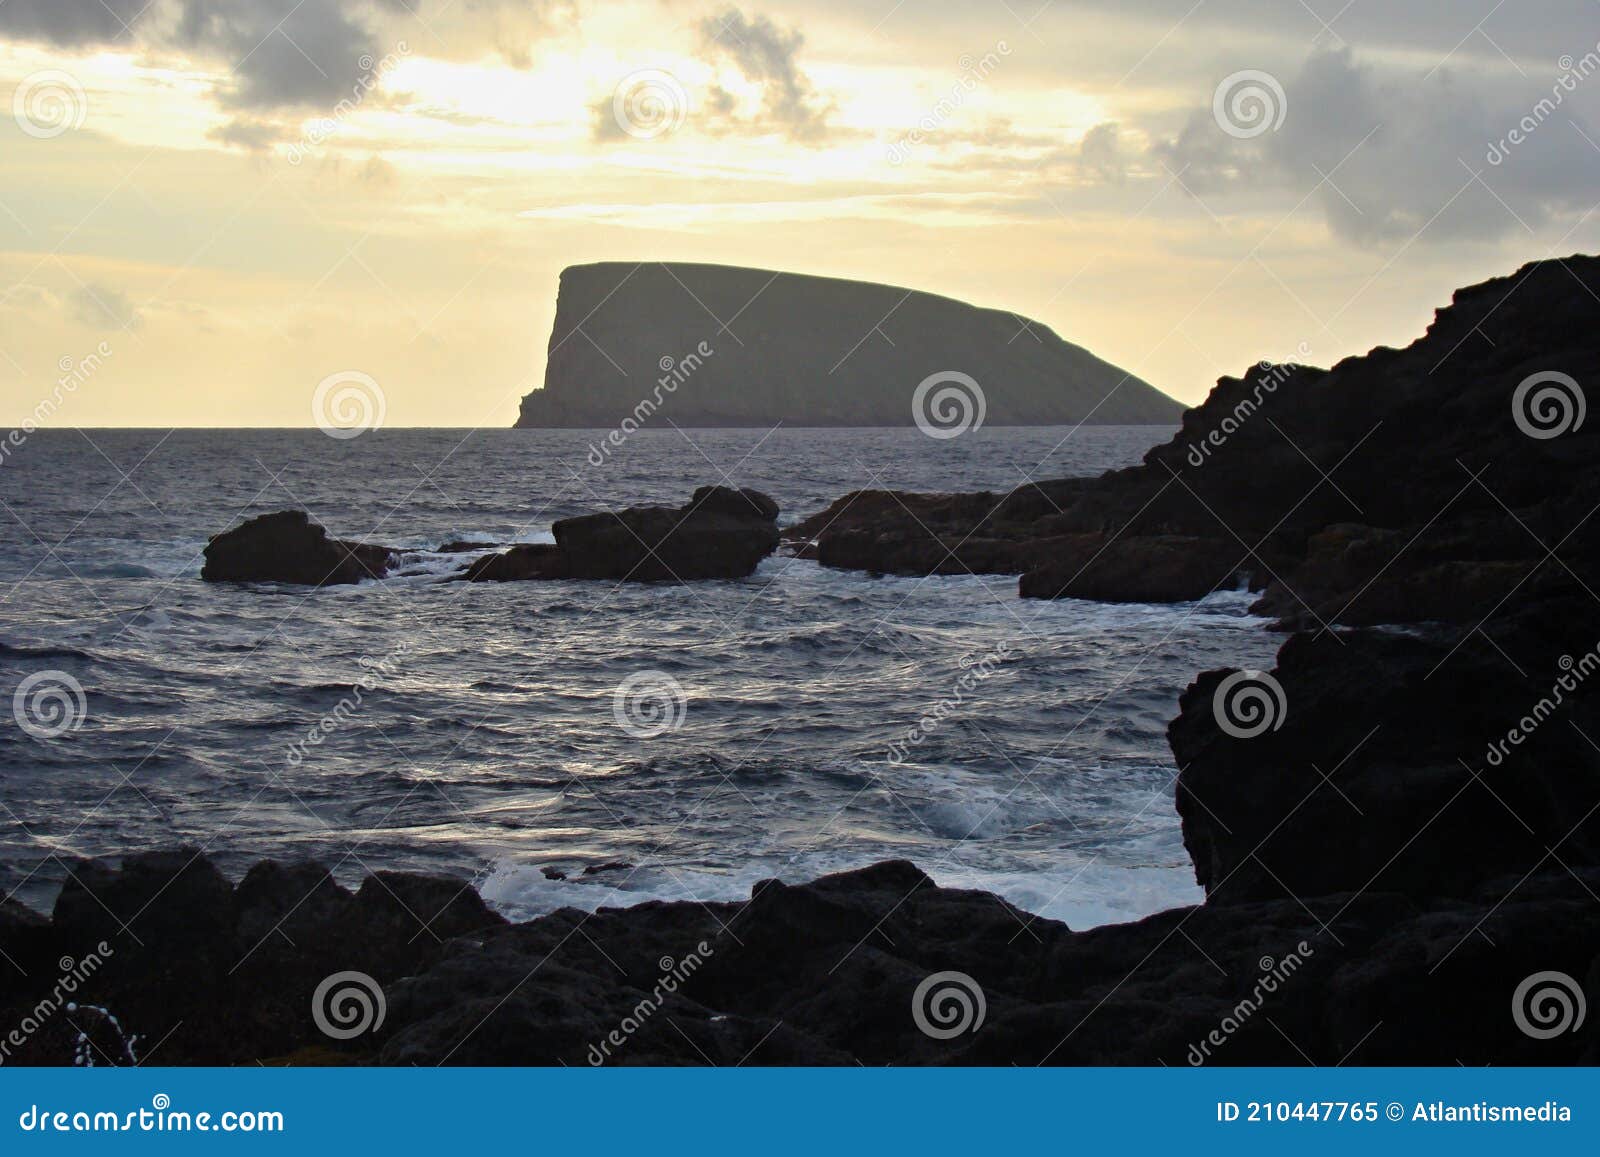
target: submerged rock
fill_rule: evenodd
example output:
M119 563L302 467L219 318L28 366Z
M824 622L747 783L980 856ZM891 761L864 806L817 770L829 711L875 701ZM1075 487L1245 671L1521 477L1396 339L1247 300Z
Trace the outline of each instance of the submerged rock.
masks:
M306 512L291 510L258 516L213 537L205 548L202 579L213 582L272 582L316 586L356 583L364 579L384 577L399 552L387 547L331 539L324 527L310 521Z

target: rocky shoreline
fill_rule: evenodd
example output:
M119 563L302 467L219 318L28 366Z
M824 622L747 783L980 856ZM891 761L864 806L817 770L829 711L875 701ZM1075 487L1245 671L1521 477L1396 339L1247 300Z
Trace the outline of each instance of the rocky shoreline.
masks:
M1127 924L1075 931L985 893L941 888L913 864L894 861L796 886L768 880L745 903L658 903L507 924L462 880L377 872L352 894L318 865L263 863L233 885L196 848L75 866L51 916L0 905L0 1035L5 1063L67 1064L76 1053L163 1063L596 1064L1600 1064L1600 857L1600 469L1580 383L1600 381L1600 259L1573 257L1460 291L1419 342L1320 369L1269 366L1223 383L1143 465L1095 479L1033 483L1007 495L852 494L786 532L792 547L830 566L893 574L1016 573L1021 595L1181 602L1245 582L1288 635L1272 671L1206 671L1185 691L1169 729L1183 834L1207 902ZM777 530L748 492L728 491L729 518Z
M1224 378L1201 405L1185 413L1177 436L1147 453L1143 464L1094 478L1031 482L1007 494L919 495L858 491L786 531L786 537L825 566L887 574L1018 574L1023 597L1073 597L1132 602L1184 601L1243 583L1263 595L1256 608L1290 628L1481 620L1507 600L1582 589L1574 570L1600 550L1600 525L1587 516L1600 498L1595 462L1600 436L1584 419L1583 383L1600 374L1600 344L1593 331L1600 258L1578 256L1530 264L1513 275L1460 290L1419 340L1402 350L1382 348L1324 369L1263 363L1237 378Z

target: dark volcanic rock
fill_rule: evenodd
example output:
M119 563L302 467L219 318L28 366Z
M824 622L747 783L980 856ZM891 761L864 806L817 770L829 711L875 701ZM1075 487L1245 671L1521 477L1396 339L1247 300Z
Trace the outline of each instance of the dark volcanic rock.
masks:
M1600 259L1580 256L1531 264L1511 276L1459 291L1419 340L1403 350L1381 348L1325 370L1296 365L1258 366L1239 378L1223 378L1203 404L1185 413L1177 436L1147 453L1143 464L1095 478L1031 484L1005 496L854 493L789 532L825 565L887 573L1036 572L1021 588L1025 596L1192 597L1211 579L1229 545L1254 589L1266 588L1259 609L1293 626L1482 620L1525 583L1542 591L1596 587L1593 577L1570 573L1571 558L1596 558L1600 530L1586 517L1600 502L1600 422L1580 422L1583 383L1600 381ZM1116 536L1116 555L1081 575L1087 535ZM1179 537L1206 543L1190 570L1164 548ZM1545 382L1548 396L1518 391L1531 379L1556 371L1579 386ZM1138 583L1141 558L1162 573L1143 591L1119 589L1119 582Z
M311 522L304 511L285 511L256 517L213 537L206 546L202 578L214 582L274 582L318 586L356 583L367 578L382 578L397 554L391 548L331 539L324 527Z
M770 497L752 490L710 485L696 490L690 502L682 508L640 507L559 520L553 526L555 545L526 545L474 561L460 577L472 581L508 581L528 579L595 579L639 582L745 578L778 546L777 505Z
M106 1007L138 1040L137 1055L159 1064L233 1064L272 1060L302 1049L342 1050L323 1059L360 1059L374 1048L371 1039L341 1042L322 1035L312 1014L312 994L329 975L357 970L384 987L436 960L445 942L503 925L465 881L385 872L368 878L355 895L337 885L322 864L263 862L234 887L197 848L128 856L119 868L100 862L73 862L50 922L17 918L9 905L0 915L4 952L24 970L0 976L0 1022L15 1024L31 1013L42 1026L7 1063L70 1064L77 1031L96 1027L66 1006L66 999ZM57 957L99 965L45 1017L37 1016L40 1000L51 995L67 965Z
M1218 693L1227 672L1206 672L1186 692L1168 734L1180 768L1177 802L1197 878L1214 902L1378 889L1424 898L1467 895L1489 878L1530 874L1558 860L1570 866L1600 867L1600 752L1591 741L1600 728L1600 644L1600 608L1586 596L1525 606L1482 628L1403 634L1370 630L1296 635L1284 645L1271 678L1283 689L1280 701L1266 707L1278 728L1260 729L1260 718L1227 706L1233 695ZM1241 738L1225 729L1223 719L1250 724L1261 733Z
M52 922L63 935L89 942L126 932L141 938L209 943L232 924L232 887L198 848L182 848L175 851L143 853L126 857L118 868L99 861L81 861L72 867L54 908Z
M1248 561L1248 552L1235 542L1179 536L1142 536L1123 538L1112 535L1086 534L1048 540L1051 560L1025 573L1018 583L1021 597L1088 599L1109 602L1171 602L1197 600L1216 590L1236 587L1241 567Z
M565 553L559 546L547 544L526 544L513 547L499 554L488 555L472 562L460 577L468 581L517 581L537 579L560 579L571 577Z
M726 579L746 577L777 547L776 503L757 492L720 487L698 489L690 503L681 509L646 507L556 521L552 531L574 578L638 581L685 581L697 579Z
M905 575L983 573L1021 573L1049 558L1048 537L1089 528L1049 521L1083 484L1079 480L1027 486L1004 496L985 492L953 495L910 494L879 490L856 491L834 502L829 508L787 529L783 536L799 549L828 567Z
M214 868L188 853L142 858L128 874L95 868L94 881L120 902L140 900L154 918L109 935L101 965L75 997L108 1007L140 1041L140 1058L163 1064L235 1063L668 1064L1559 1064L1600 1062L1596 1027L1539 1040L1519 1030L1511 996L1529 975L1558 969L1600 997L1600 871L1583 867L1488 880L1430 902L1384 890L1205 905L1084 932L1026 914L990 894L941 888L908 862L889 862L800 885L762 882L746 903L657 903L586 913L569 908L521 925L505 925L461 882L383 873L351 896L316 865L260 865L218 906ZM41 966L0 983L0 1019L31 1016L56 979L53 952L84 959L96 929L26 918L6 923L8 955ZM384 996L382 1027L339 1041L324 1035L312 1013L313 992L331 976L361 971ZM6 1059L12 1063L69 1064L80 1017L62 1007ZM178 933L179 919L190 902L201 902L203 941Z

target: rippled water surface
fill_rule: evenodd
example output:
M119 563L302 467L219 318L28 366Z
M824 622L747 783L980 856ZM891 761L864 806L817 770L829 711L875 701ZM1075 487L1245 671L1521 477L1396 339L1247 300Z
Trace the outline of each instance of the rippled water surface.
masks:
M943 884L993 888L1023 907L1080 925L1136 916L1198 898L1172 806L1173 764L1163 736L1182 687L1206 667L1267 664L1277 644L1236 593L1166 608L1017 600L1014 578L874 578L774 556L749 580L674 587L577 583L460 584L441 580L457 561L428 551L445 540L546 541L554 519L611 505L683 502L697 485L728 480L772 493L792 522L856 487L1005 491L1026 478L1087 474L1131 463L1170 431L1152 428L988 429L940 442L912 430L638 431L607 461L589 450L602 432L396 430L340 441L314 431L38 432L0 466L0 688L7 702L29 676L59 671L83 686L88 711L79 729L39 739L0 719L0 888L47 905L70 858L193 842L235 874L263 855L320 857L347 881L376 868L441 870L474 877L494 904L513 915L656 898L735 898L765 876L796 880L893 856L911 858ZM336 534L413 550L400 578L328 590L205 585L198 577L205 538L249 514L301 506ZM633 675L683 689L674 729L640 739L618 724L616 688Z

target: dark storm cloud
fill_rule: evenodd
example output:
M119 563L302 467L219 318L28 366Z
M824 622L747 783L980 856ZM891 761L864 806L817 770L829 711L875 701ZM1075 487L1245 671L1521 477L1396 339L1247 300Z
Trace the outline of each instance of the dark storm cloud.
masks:
M131 31L144 15L147 0L7 0L0 8L0 36L17 40L40 41L62 47L80 47L107 43L121 39L131 39Z
M353 15L358 6L339 0L183 0L174 39L182 48L215 56L230 65L232 80L221 92L223 103L237 107L276 107L333 103L348 95L354 85L386 51L366 24Z
M448 54L459 56L498 54L521 65L529 63L527 44L553 12L572 7L563 0L466 0L424 5L421 0L0 0L0 38L74 48L117 42L178 50L213 61L225 74L216 91L220 103L235 109L327 107L348 96L382 57L397 53L399 40L419 18L450 18Z
M1225 132L1211 108L1193 110L1179 134L1156 144L1151 154L1202 198L1248 189L1282 187L1321 206L1335 235L1360 243L1420 235L1427 239L1486 238L1532 229L1555 216L1587 208L1600 193L1600 151L1588 142L1597 136L1568 94L1558 104L1550 98L1557 84L1517 78L1496 81L1439 70L1430 75L1363 64L1350 49L1316 53L1281 84L1284 107L1281 127L1242 140ZM1509 149L1500 145L1512 128L1524 125L1537 109L1537 124ZM1600 97L1600 73L1573 82L1574 94L1591 82Z

